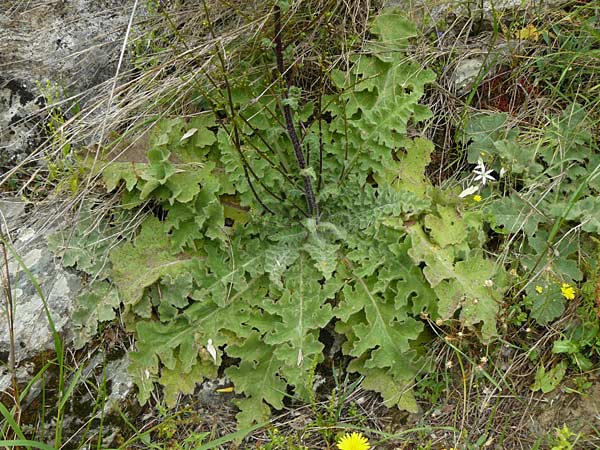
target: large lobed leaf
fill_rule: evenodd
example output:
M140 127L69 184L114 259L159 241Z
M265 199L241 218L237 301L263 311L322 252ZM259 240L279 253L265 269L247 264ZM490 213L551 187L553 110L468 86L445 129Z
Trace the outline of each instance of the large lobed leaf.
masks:
M484 258L479 250L470 250L463 241L456 241L451 232L446 234L448 226L447 221L451 219L454 224L450 229L456 231L464 230L466 236L467 225L454 213L450 213L446 208L442 208L439 215L428 216L424 221L430 228L430 236L427 236L421 224L416 224L408 229L412 244L408 253L416 264L425 263L424 274L438 297L438 311L442 319L451 319L456 311L460 311L460 320L465 327L471 327L482 322L481 337L484 342L488 342L497 336L496 320L505 288L503 278L503 269L496 267L493 261Z
M112 265L111 278L121 293L123 302L127 306L134 305L142 299L145 289L155 283L163 276L168 275L175 276L191 269L194 264L195 258L188 254L173 254L165 223L161 222L156 217L149 217L142 223L140 231L133 243L126 242L111 251L110 258Z

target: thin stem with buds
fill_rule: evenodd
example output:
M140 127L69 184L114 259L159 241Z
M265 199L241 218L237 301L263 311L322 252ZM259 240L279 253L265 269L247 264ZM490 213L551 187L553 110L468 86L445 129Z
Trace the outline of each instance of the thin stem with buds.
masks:
M288 100L289 90L289 83L284 66L281 20L281 11L279 6L275 6L274 17L275 28L274 32L275 50L278 71L286 83L283 93L283 111L286 124L286 129L292 144L298 165L301 171L304 171L307 167L303 151L294 125L292 112L290 107L285 100ZM311 179L309 175L303 175L304 187L304 192L307 204L309 215L318 218L319 214L318 206L314 192Z

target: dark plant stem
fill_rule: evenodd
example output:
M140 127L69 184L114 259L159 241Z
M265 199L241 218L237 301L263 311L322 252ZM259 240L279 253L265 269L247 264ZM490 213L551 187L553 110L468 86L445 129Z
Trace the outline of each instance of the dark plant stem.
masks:
M236 117L242 119L258 136L267 146L271 150L270 146L241 114L237 114L234 105L232 97L230 84L227 75L227 71L225 61L219 49L214 49L220 63L226 89L226 95L221 94L228 106L231 120L233 144L240 157L244 172L245 177L254 197L261 206L268 212L275 215L275 212L266 205L260 197L252 181L251 175L265 191L280 202L284 201L283 196L277 194L264 185L253 169L242 150L242 144L237 125ZM216 40L216 34L210 16L208 6L205 0L203 0L204 11L211 35ZM252 144L250 144L257 152L261 157L268 161L275 170L278 170L274 163ZM218 83L215 82L207 71L203 71L209 80L219 92ZM302 215L306 216L310 215L293 202L292 205L299 210ZM279 170L287 181L294 185L293 181L288 177L284 170ZM210 99L209 95L205 95L206 99ZM200 89L201 93L204 90Z
M318 118L319 132L319 167L317 187L317 191L320 192L322 185L323 160L323 146L322 117L322 91L319 96L318 107L319 114Z
M305 170L307 166L300 142L295 128L291 108L287 103L289 87L289 80L285 72L283 56L282 30L281 27L281 11L279 6L275 6L274 15L275 13L275 31L275 52L278 70L285 82L285 87L283 93L283 111L287 132L292 144L298 165L301 171ZM309 215L318 218L319 212L310 176L303 174L304 190Z

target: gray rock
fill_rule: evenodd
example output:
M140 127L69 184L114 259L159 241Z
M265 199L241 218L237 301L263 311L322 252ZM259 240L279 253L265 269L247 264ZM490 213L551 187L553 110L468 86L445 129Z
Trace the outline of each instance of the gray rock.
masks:
M81 106L93 93L93 87L109 79L114 75L120 51L134 0L65 0L38 2L15 0L2 0L0 10L0 120L0 170L20 161L42 142L40 122L45 114L35 117L45 108L48 96L54 104L68 97L78 96L77 103ZM62 109L68 109L70 103L65 103ZM144 9L140 2L139 10Z
M105 413L114 412L115 407L123 402L133 392L134 386L132 379L128 372L129 359L127 355L119 359L109 362L106 367L107 381L111 382L110 391L110 395L105 404Z
M10 224L13 224L18 221L21 216L22 218L25 211L25 202L15 199L0 199L0 221L2 229L9 230Z
M16 378L20 383L31 380L34 374L35 366L32 362L28 362L21 365L16 368ZM9 389L12 385L12 375L9 370L7 366L0 366L0 393ZM36 390L35 385L29 390Z
M484 57L476 57L462 60L455 68L452 77L452 84L455 92L461 95L469 91L483 68L484 62Z
M469 92L473 87L478 78L484 79L488 75L496 70L501 65L511 58L511 50L505 42L500 42L488 53L487 49L473 50L470 54L456 62L449 78L450 86L447 87L457 95L463 95Z
M82 288L81 274L69 269L64 269L61 263L47 247L47 237L69 223L64 217L64 206L58 203L28 211L27 204L15 199L0 199L0 227L7 236L20 260L9 255L9 270L15 310L14 321L16 372L17 380L22 384L29 383L37 370L34 362L37 355L46 350L54 351L54 336L49 323L46 307L65 348L72 347L73 336L72 313L76 305L76 299ZM129 362L127 355L112 360L103 368L105 354L95 351L86 361L78 385L87 382L100 386L104 376L109 387L104 409L105 414L113 414L135 388L127 370ZM86 389L87 394L70 400L73 405L62 425L75 433L86 419L85 414L91 414L92 410L85 412L77 410L82 403L93 405L97 399ZM8 318L4 305L5 299L0 291L0 358L6 362L10 349ZM0 368L0 393L11 391L12 377L4 363ZM26 404L32 401L40 394L42 386L40 380L31 387ZM2 264L3 258L0 254L0 269L4 268ZM43 300L36 286L36 282L43 296ZM26 272L24 266L31 274L32 280Z
M22 160L27 154L27 150L35 148L39 139L39 132L36 128L35 121L31 119L39 110L44 101L34 95L23 80L10 80L0 77L0 169Z
M9 270L14 309L15 356L17 363L30 358L42 351L54 349L54 338L46 310L46 306L57 332L68 342L71 337L69 332L70 314L74 306L75 299L81 288L81 280L75 273L65 270L48 249L46 243L46 236L55 231L56 227L44 221L42 217L60 217L58 204L55 210L36 211L26 215L24 206L15 201L3 200L0 204L0 220L5 219L7 226L2 227L12 239L12 246L20 261L9 252ZM0 355L8 355L10 347L7 308L1 307L0 315ZM2 304L6 301L2 294Z

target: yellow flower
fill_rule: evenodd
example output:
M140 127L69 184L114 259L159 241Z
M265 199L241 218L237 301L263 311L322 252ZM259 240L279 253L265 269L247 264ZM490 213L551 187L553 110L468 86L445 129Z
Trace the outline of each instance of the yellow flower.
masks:
M566 283L562 283L561 288L561 292L564 298L568 300L573 300L575 297L575 290L570 284Z
M540 294L543 292L543 287L538 285L535 288L536 292Z
M367 439L362 434L357 432L354 432L350 434L346 434L339 439L336 447L340 450L369 450L370 446Z
M540 36L540 32L537 29L534 24L530 24L520 30L515 32L515 35L518 39L534 41L534 42L538 40Z
M482 198L481 195L478 194L473 196L473 200L476 202L481 202Z

